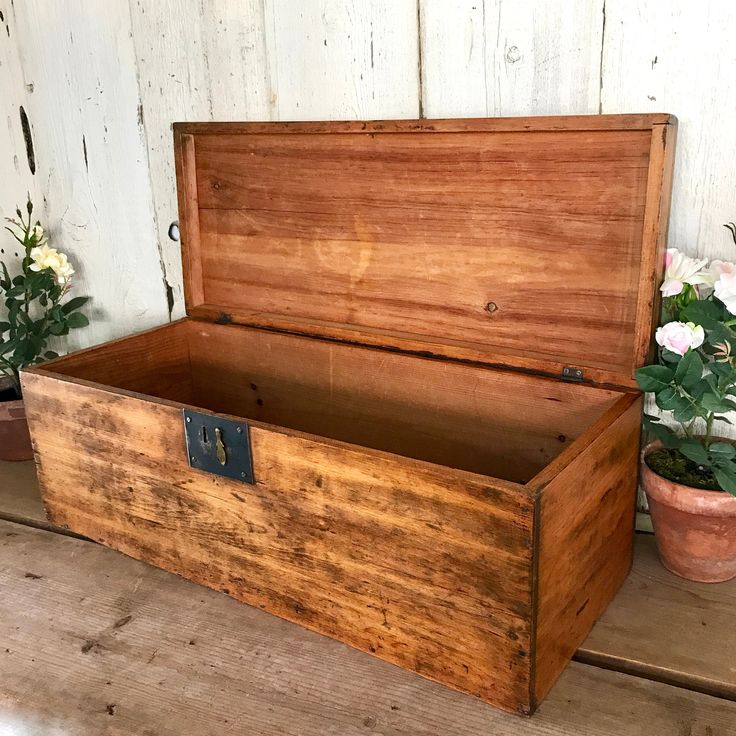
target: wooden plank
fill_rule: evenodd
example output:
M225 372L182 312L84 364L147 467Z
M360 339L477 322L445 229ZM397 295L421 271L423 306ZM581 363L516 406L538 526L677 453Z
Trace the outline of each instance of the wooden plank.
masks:
M24 131L21 109L27 117L29 106L29 97L33 94L34 84L25 80L20 55L20 41L13 4L4 3L0 8L0 88L2 95L0 102L0 203L0 219L5 225L4 218L9 217L16 218L16 206L24 207L27 193L31 194L35 203L40 200L37 187L34 133L29 127ZM0 245L0 260L15 271L15 262L19 263L22 256L16 257L17 245L3 230ZM4 304L0 309L0 314L4 314Z
M192 398L192 379L189 358L189 324L185 319L127 337L73 353L46 364L62 375L69 375L82 380L111 386L131 392L149 393L157 398L175 401L190 402Z
M534 717L527 720L497 711L487 705L235 601L97 545L0 522L0 643L3 686L0 698L0 729L13 733L70 732L78 736L137 734L141 736L193 736L246 731L264 736L381 733L387 736L488 736L559 736L573 733L588 736L618 736L635 733L734 736L735 703L575 663L571 664Z
M653 125L667 125L673 117L669 114L659 113L633 114L538 116L516 116L493 118L459 118L355 120L289 121L276 124L269 122L202 122L174 123L174 130L195 135L239 135L243 134L280 135L289 132L296 134L345 133L397 133L414 134L421 132L468 133L492 132L497 133L566 131L573 132L651 130Z
M635 366L641 366L652 360L655 354L654 332L659 323L661 296L659 287L664 279L665 264L675 151L676 137L676 122L673 118L670 124L653 127L647 184L646 205L644 222L642 256L639 273L639 286L637 290L637 322L641 327L635 340Z
M614 601L602 617L576 655L578 660L736 700L736 674L734 655L733 612L736 607L736 580L714 585L695 583L680 578L667 571L659 562L653 535L637 534L635 549L635 562L632 572Z
M34 87L26 109L33 133L38 183L38 214L50 230L51 244L67 253L76 270L73 293L91 295L90 327L73 331L63 341L63 350L70 350L164 322L168 317L166 292L158 254L153 244L151 190L143 134L128 0L91 5L81 0L32 0L3 4L12 16L26 84ZM22 189L11 201L23 196Z
M274 85L275 120L299 120L401 118L417 117L419 112L417 8L414 0L391 2L379 0L316 0L296 6L282 0L270 0L266 4L266 45L268 50L269 76Z
M602 53L601 99L603 113L668 109L676 111L679 121L676 164L674 169L669 244L693 256L734 261L734 243L723 224L735 220L733 188L730 184L736 152L736 136L728 115L713 114L724 99L732 99L736 93L736 77L732 72L736 59L736 50L730 31L736 23L736 5L728 2L714 2L702 7L687 0L674 0L665 7L657 0L607 0L606 5L606 30ZM736 438L735 425L716 421L718 434ZM660 410L651 402L652 414L661 414ZM702 54L704 47L714 52Z
M202 303L204 299L200 229L200 217L196 175L196 156L193 136L189 134L175 134L174 145L176 152L176 169L180 232L182 273L184 280L185 306Z
M123 393L53 378L38 370L24 373L24 388L44 501L52 521L114 548L177 573L398 664L509 709L528 707L533 497L519 485L252 423L254 486L190 469L184 444L182 411L176 404L143 400Z
M568 114L593 113L599 111L601 47L605 20L603 0L574 0L567 2L519 2L515 0L420 0L423 109L427 117L455 116Z
M405 333L434 345L446 339L525 360L528 356L608 373L606 383L630 384L642 333L648 342L651 331L651 282L640 278L642 258L648 264L655 241L641 241L645 220L652 234L659 219L648 214L652 208L659 213L658 176L649 176L652 129L579 131L543 131L530 134L519 119L520 132L445 133L441 122L433 133L415 131L414 121L404 121L405 133L347 134L354 126L334 123L328 132L303 134L292 126L275 124L267 135L242 125L238 134L195 134L198 202L186 206L199 209L201 266L204 300L231 315L249 311L327 325L354 326L359 334L369 330ZM666 164L658 155L650 167L658 175ZM190 135L191 126L182 125L178 135ZM453 243L452 259L447 260L447 243ZM189 304L191 315L203 305Z
M536 523L538 539L537 610L534 656L534 698L541 701L566 663L581 643L624 581L631 566L640 429L641 401L636 399L620 416L601 432L591 433L593 441L541 489Z

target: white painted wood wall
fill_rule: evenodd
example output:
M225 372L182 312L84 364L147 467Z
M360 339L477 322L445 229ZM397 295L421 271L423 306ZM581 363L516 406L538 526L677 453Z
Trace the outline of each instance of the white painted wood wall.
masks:
M736 4L730 0L501 0L14 0L0 0L0 214L11 214L30 191L57 245L70 253L80 272L76 288L93 296L93 326L72 334L73 346L95 343L182 316L184 310L178 245L167 238L168 223L177 218L170 123L175 120L341 119L661 111L677 114L680 124L670 243L700 255L735 258L736 249L721 224L735 219L736 107ZM20 117L21 105L30 120L36 173L30 171ZM0 246L12 252L12 240L4 238Z

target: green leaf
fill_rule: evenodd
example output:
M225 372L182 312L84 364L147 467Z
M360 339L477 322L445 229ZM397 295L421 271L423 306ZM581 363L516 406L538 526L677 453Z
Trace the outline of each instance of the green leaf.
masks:
M715 477L720 487L725 491L735 496L736 496L736 475L717 467L713 469Z
M678 363L682 357L680 355L669 350L665 348L662 350L661 355L662 359L666 362L673 363Z
M75 310L80 308L89 301L89 297L74 297L61 307L62 311L67 315Z
M78 312L74 312L67 317L66 324L69 328L77 328L86 327L89 323L88 318L83 314Z
M18 296L25 295L25 287L22 285L13 286L13 287L6 291L6 295L13 298Z
M674 378L674 371L666 366L654 365L650 365L636 370L635 376L640 388L646 392L658 392L668 387L672 382Z
M736 448L733 444L720 442L717 442L710 445L709 450L711 454L719 456L719 458L730 459L736 457Z
M714 362L708 364L710 371L717 376L722 377L727 377L731 376L734 371L733 367L727 363L722 363Z
M727 318L725 310L722 304L711 301L702 300L698 300L690 303L680 314L681 321L687 322L691 322L702 325L705 329L712 329L712 325L717 325Z
M677 408L679 399L680 399L679 395L674 387L668 387L655 394L655 402L659 408L668 411L673 411Z
M10 322L6 322L2 321L4 322L0 322L0 335L10 330L11 326Z
M715 378L711 375L707 375L694 386L690 390L691 395L698 401L707 393L716 391Z
M0 266L2 266L2 270L3 274L2 276L2 280L0 280L0 288L6 290L11 285L11 280L7 269L4 263L0 261Z
M43 358L49 360L54 359L59 357L59 353L50 350L45 352Z
M646 424L646 428L652 436L659 440L664 448L671 449L679 447L681 441L674 431L664 424L660 424L651 422Z
M680 444L679 449L680 453L689 459L701 465L710 465L708 453L703 445L699 442L695 440L686 440Z
M700 403L705 410L709 412L718 412L720 409L722 400L721 397L714 393L709 392L702 396Z
M673 410L673 415L676 420L681 423L685 423L690 421L698 415L696 408L692 404L692 403L682 397L677 397L676 407Z
M687 389L691 388L701 380L703 372L703 364L702 360L697 352L693 350L689 350L682 358L677 366L675 374L675 382Z

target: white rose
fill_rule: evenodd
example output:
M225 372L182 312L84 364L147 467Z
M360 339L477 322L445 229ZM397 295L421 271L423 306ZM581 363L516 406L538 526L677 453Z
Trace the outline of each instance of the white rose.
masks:
M709 271L703 270L708 259L695 259L687 257L677 249L668 249L666 255L666 262L665 279L660 289L664 297L674 296L682 292L685 284L695 285L700 284L713 284L713 277Z
M702 326L693 323L671 322L657 329L655 336L656 342L664 348L674 353L682 356L690 349L695 349L702 345L704 338L704 331Z
M62 286L68 283L75 272L75 271L69 262L67 256L61 252L59 255L59 263L57 267L53 269L55 273L57 284Z
M50 269L54 272L57 284L61 285L65 285L74 273L74 270L69 262L66 255L45 244L40 246L35 247L31 250L30 255L34 262L30 266L30 270L37 272Z
M36 243L40 245L44 239L45 234L43 228L39 225L35 225L32 229L30 234L33 239Z

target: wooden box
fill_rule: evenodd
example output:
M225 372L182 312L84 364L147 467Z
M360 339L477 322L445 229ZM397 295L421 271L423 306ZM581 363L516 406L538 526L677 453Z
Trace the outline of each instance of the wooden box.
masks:
M667 222L675 122L665 114L487 120L228 124L177 124L174 133L188 318L24 371L23 384L44 501L52 522L508 710L532 713L627 575L631 561L641 400L632 373L648 357Z

